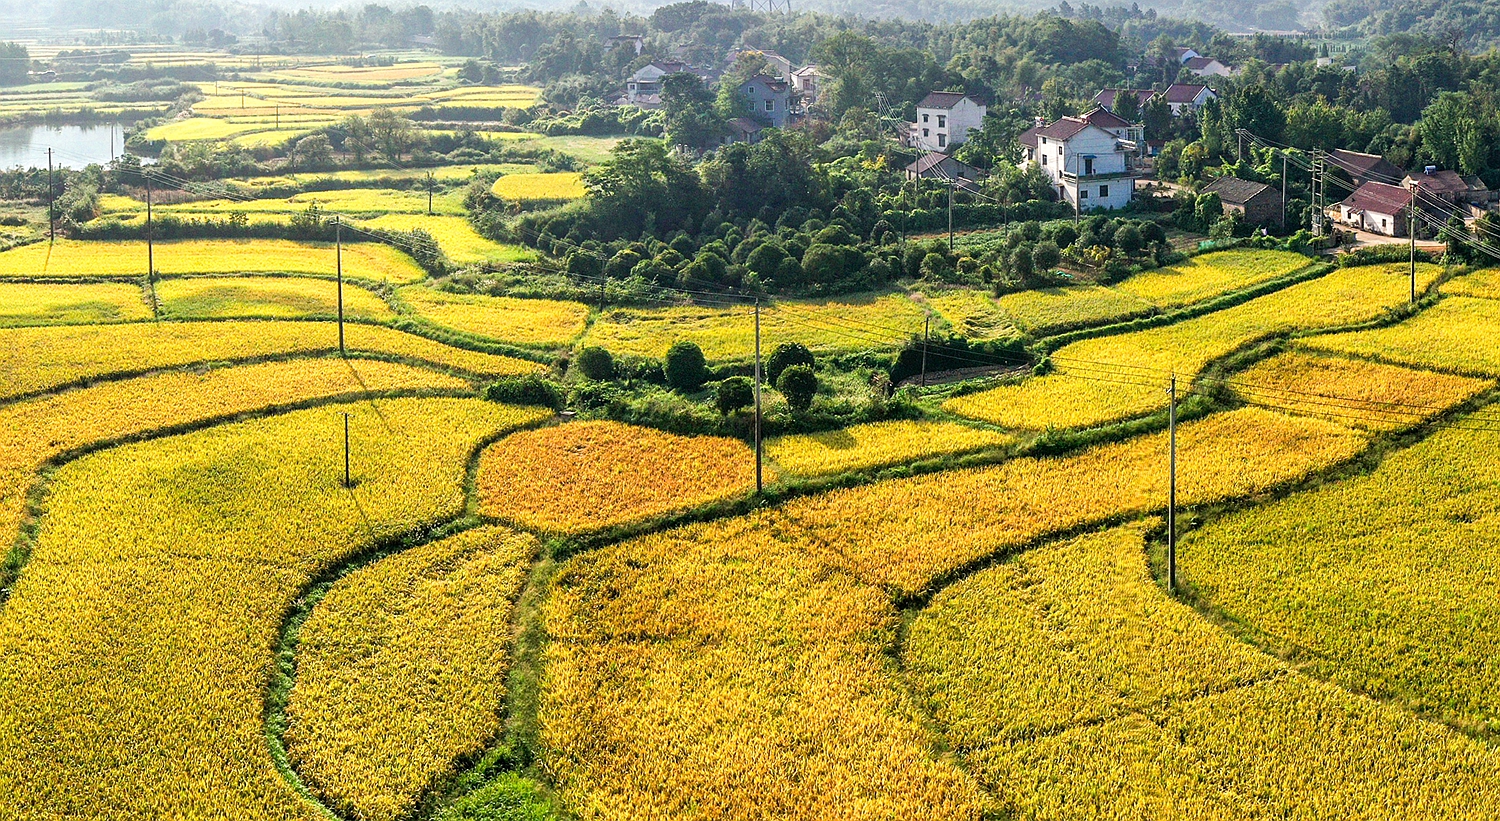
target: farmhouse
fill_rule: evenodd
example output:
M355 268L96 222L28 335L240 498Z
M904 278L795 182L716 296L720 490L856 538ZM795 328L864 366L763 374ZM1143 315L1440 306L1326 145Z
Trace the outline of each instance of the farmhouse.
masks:
M987 110L986 106L965 94L956 92L931 92L917 106L916 122L908 125L908 145L928 151L947 151L950 147L962 144L970 131L980 128Z
M939 179L956 181L961 188L966 188L979 179L980 173L977 169L946 154L933 152L926 154L907 166L905 170L908 179Z
M764 75L758 75L746 81L740 87L740 92L747 98L752 115L773 127L785 127L790 114L792 97L790 84L786 81Z
M1407 237L1407 213L1413 198L1412 192L1400 186L1376 182L1366 182L1338 205L1340 222L1358 229L1389 236Z
M1221 77L1229 77L1234 73L1232 68L1216 59L1204 57L1192 57L1182 63L1183 67L1198 77L1216 76Z
M1330 164L1344 171L1358 183L1378 182L1392 184L1403 178L1405 172L1379 155L1356 152L1339 149L1327 155Z
M1217 98L1217 94L1206 85L1196 84L1174 83L1159 95L1166 100L1174 116L1180 116L1193 113L1201 109L1209 100Z
M1490 201L1490 190L1476 175L1464 176L1450 170L1439 170L1429 165L1422 174L1407 175L1402 182L1403 187L1413 191L1419 190L1433 198L1460 205L1468 204L1483 205Z
M652 108L659 107L662 81L667 75L690 71L690 65L677 61L655 61L637 70L627 81L625 95L618 101L622 104L634 105L643 108Z
M1127 165L1127 154L1134 150L1134 145L1119 138L1109 131L1081 118L1065 117L1050 124L1034 126L1019 136L1023 149L1022 167L1036 164L1052 181L1061 200L1071 203L1081 210L1114 209L1129 203L1133 197L1134 179Z
M1267 185L1230 176L1222 176L1204 186L1199 193L1218 193L1224 214L1234 213L1239 215L1244 222L1255 225L1273 224L1281 225L1283 216L1282 202L1279 191Z

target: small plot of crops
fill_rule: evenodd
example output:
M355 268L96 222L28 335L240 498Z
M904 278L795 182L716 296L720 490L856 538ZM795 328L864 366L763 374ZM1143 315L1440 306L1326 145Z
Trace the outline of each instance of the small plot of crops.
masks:
M339 344L336 322L279 321L148 322L123 325L17 328L0 330L0 398L41 391L106 376L232 360L336 352ZM492 376L534 372L541 367L533 362L456 348L389 328L351 323L345 326L347 350L410 359L477 375Z
M1338 818L1463 817L1472 800L1494 800L1500 759L1485 745L1364 698L1288 671L1205 622L1193 610L1167 598L1149 574L1138 527L1124 527L1041 548L979 573L943 592L913 623L906 646L909 675L953 745L963 749L969 770L1020 818L1055 819L1295 817L1304 812Z
M1303 340L1298 344L1308 349L1381 359L1415 366L1485 375L1500 375L1500 345L1497 341L1496 329L1500 327L1500 300L1465 297L1449 297L1411 318L1392 326L1348 333L1314 337Z
M895 348L906 340L898 331L906 326L912 335L921 336L925 314L924 309L904 295L886 295L814 301L786 301L762 308L762 349L767 353L781 342L800 342L819 354L876 348ZM711 361L748 361L754 358L754 307L748 304L737 309L688 306L659 309L609 309L591 326L586 338L588 344L601 346L616 354L661 358L675 340L696 342ZM860 325L879 327L874 331Z
M935 754L939 739L923 722L904 687L892 678L885 648L895 639L898 616L885 593L843 570L837 552L804 541L768 512L654 534L580 554L559 569L544 609L549 642L538 715L544 763L569 806L587 808L594 817L633 818L687 817L788 819L883 818L916 821L979 821L987 800L950 757Z
M162 317L184 319L238 318L329 318L338 316L338 285L335 280L286 277L192 277L160 280L154 285ZM387 320L395 315L375 293L345 282L343 289L344 316L348 319Z
M590 165L599 163L609 158L613 148L626 139L643 139L638 138L580 136L550 136L543 138L542 147L551 148L572 156Z
M1149 413L1167 406L1166 386L1171 373L1189 379L1214 360L1247 343L1279 333L1340 326L1371 319L1408 299L1410 285L1404 265L1345 267L1323 276L1212 314L1161 327L1080 341L1064 346L1051 356L1057 373L949 400L944 406L948 411L1008 427L1027 429L1090 427ZM1419 283L1432 283L1442 272L1437 266L1424 265L1419 266Z
M252 132L264 130L266 126L250 123L233 123L226 119L206 117L195 117L176 120L146 130L144 138L154 141L180 142L199 140L221 140Z
M336 272L335 247L330 243L302 243L278 239L217 240L181 240L154 243L154 265L158 274L302 273L329 276ZM38 243L0 252L0 276L69 277L144 276L147 272L147 247L144 241L92 241L60 240L54 244ZM378 243L345 243L343 250L344 275L379 281L408 282L423 279L426 273L409 257L393 247Z
M499 177L492 186L493 194L503 199L520 202L546 201L566 201L581 198L585 192L579 172L549 172L509 174Z
M896 420L856 425L842 429L809 434L797 434L771 438L765 442L765 454L787 473L804 476L826 475L888 466L930 458L1010 445L1017 440L1013 435L953 423L916 420Z
M1065 329L1128 319L1149 314L1155 309L1150 303L1120 291L1102 286L1073 286L1028 290L1006 295L999 299L1000 308L1021 328L1035 335L1045 335Z
M481 459L478 478L480 513L546 532L581 533L638 522L745 495L755 488L754 455L741 441L719 437L685 437L612 421L570 423L514 435L488 448Z
M1449 280L1440 287L1444 294L1451 295L1500 299L1500 268L1488 268Z
M275 406L331 396L358 396L396 390L464 390L468 384L454 377L395 363L368 360L323 358L164 373L102 384L0 406L0 543L13 543L24 513L26 493L36 479L36 472L46 460L68 451L145 432L189 424Z
M1072 457L1020 459L985 468L930 474L796 500L784 508L785 516L819 539L836 545L854 571L871 582L914 593L967 564L1007 548L1018 547L1039 536L1120 515L1149 512L1165 506L1168 493L1168 437L1165 432L1095 447ZM1258 408L1242 408L1178 426L1178 499L1181 504L1205 504L1247 495L1288 482L1352 457L1366 446L1366 435L1330 421L1290 416Z
M1491 405L1411 448L1390 454L1373 473L1332 483L1215 521L1187 537L1180 552L1184 578L1213 608L1228 614L1274 648L1305 648L1299 657L1329 679L1345 686L1402 701L1431 716L1492 734L1500 730L1500 697L1494 685L1500 673L1500 637L1490 628L1500 614L1494 591L1500 580L1495 544L1500 543L1500 434L1495 433L1497 410Z
M313 205L330 212L345 214L394 214L427 215L429 201L426 191L410 191L379 188L353 188L300 193L286 199L212 199L154 206L155 213L205 215L238 213L255 214L294 214L303 212ZM463 215L462 191L435 194L431 202L434 214ZM105 213L144 213L145 203L131 198L112 196L100 203Z
M407 303L417 315L436 324L478 336L525 346L556 347L568 345L583 332L589 311L588 307L576 302L540 299L527 299L447 292L424 287L407 287L398 292L400 299Z
M1184 262L1135 275L1119 283L1118 289L1136 297L1162 307L1174 307L1199 301L1285 276L1312 264L1308 257L1290 252L1258 250L1230 250L1205 254L1191 258Z
M1495 385L1495 381L1448 375L1367 361L1316 355L1293 351L1273 357L1232 378L1229 386L1243 401L1290 412L1333 419L1355 426L1384 430L1399 429L1419 424Z
M533 261L538 257L534 251L522 246L498 243L481 236L463 216L429 216L414 214L388 214L359 223L364 227L407 232L420 229L432 236L449 260L458 265L465 265L483 262L514 262Z
M275 71L268 76L279 80L366 84L374 86L385 86L396 82L430 78L442 74L442 65L430 62L400 63L390 66L353 67L340 65L310 66Z
M0 327L36 325L102 323L150 319L152 314L139 286L125 283L59 284L0 283Z
M318 818L318 813L276 770L266 740L266 688L284 615L312 578L359 551L463 513L467 459L480 442L535 420L539 412L469 399L398 399L314 408L104 451L70 463L53 477L46 524L0 619L0 657L17 661L0 666L0 783L7 784L6 811L24 819L54 816L61 804L86 817ZM343 484L343 412L351 415L354 488Z
M998 307L988 294L981 291L961 289L946 291L926 297L927 303L959 334L971 340L982 340L1013 337L1019 333L1014 324Z
M380 560L341 579L320 600L299 635L296 682L288 707L287 750L301 777L351 817L376 821L409 818L421 794L435 780L451 773L458 757L475 753L500 730L512 631L509 614L539 546L535 538L498 527L482 527Z

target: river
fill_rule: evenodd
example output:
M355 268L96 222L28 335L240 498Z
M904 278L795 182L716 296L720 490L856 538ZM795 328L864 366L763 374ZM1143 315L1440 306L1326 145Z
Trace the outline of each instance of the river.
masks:
M53 148L53 164L77 168L93 163L107 164L114 154L123 153L124 127L118 124L101 123L90 125L41 125L0 128L0 169L11 169L17 166L46 168L48 163L47 148Z

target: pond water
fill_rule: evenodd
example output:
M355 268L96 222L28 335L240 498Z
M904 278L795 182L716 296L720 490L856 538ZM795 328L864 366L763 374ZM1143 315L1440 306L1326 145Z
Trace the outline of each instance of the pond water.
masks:
M112 154L123 153L124 127L118 124L100 123L88 125L43 125L0 128L0 169L11 169L17 166L46 168L48 163L47 150L50 146L54 151L53 160L55 165L79 168L91 163L107 164L112 158Z

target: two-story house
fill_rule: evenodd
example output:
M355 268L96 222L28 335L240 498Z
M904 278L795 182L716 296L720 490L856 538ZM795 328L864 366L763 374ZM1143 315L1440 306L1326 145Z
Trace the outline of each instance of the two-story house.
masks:
M823 76L816 64L811 64L793 71L791 79L793 90L807 104L815 103L819 93L820 82Z
M618 102L623 105L634 105L643 108L653 108L659 106L663 78L671 74L692 71L686 63L675 61L655 61L639 69L627 80L625 93Z
M1133 199L1134 177L1127 165L1127 156L1134 146L1109 131L1078 117L1065 117L1050 124L1038 124L1019 136L1023 149L1022 168L1034 163L1051 180L1061 200L1073 204L1081 210L1112 209L1122 207Z
M911 146L922 150L947 152L951 147L963 144L970 131L980 129L988 107L965 94L956 92L932 92L917 104L916 122L909 124L908 141Z
M1201 77L1215 76L1222 77L1231 77L1235 69L1214 58L1202 57L1192 57L1181 65L1196 76Z
M754 117L767 123L773 127L781 128L787 124L790 113L792 99L791 86L787 81L764 75L757 75L744 82L740 87L740 92L747 98L749 110Z
M1167 102L1174 116L1181 116L1194 113L1203 108L1207 104L1208 100L1217 98L1217 94L1206 85L1181 83L1175 83L1159 94Z

